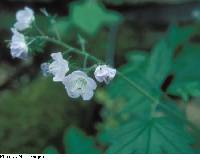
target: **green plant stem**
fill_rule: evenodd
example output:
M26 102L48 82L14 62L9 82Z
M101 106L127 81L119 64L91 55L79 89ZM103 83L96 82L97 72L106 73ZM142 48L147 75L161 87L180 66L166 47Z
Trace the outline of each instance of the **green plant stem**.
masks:
M31 45L36 39L37 38L33 39L27 43L27 46Z
M157 98L156 98L152 96L141 87L135 82L126 77L124 74L118 71L117 70L117 74L122 78L127 81L127 82L141 93L152 101L155 102L157 102Z
M87 67L87 63L88 57L86 54L85 56L83 65L84 69Z
M61 41L61 37L59 32L56 26L54 24L53 28L54 28L57 39Z
M82 51L67 44L63 42L47 36L38 36L37 38L45 40L61 46L65 48L66 49L72 50L73 51L79 54L80 55L85 57L86 56L93 61L98 63L102 63L102 61L93 56L86 52L82 52Z
M86 54L84 58L83 68L86 69L87 65L88 56ZM81 44L82 52L86 53L84 52L86 52L85 48L85 44Z

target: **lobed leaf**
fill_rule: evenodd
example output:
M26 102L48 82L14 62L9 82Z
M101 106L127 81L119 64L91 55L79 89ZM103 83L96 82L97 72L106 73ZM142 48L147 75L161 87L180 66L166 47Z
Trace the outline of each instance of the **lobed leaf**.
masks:
M70 7L70 19L74 25L78 27L82 30L91 35L93 35L102 27L106 25L109 25L113 24L118 23L121 21L122 17L117 13L113 11L106 10L102 4L100 2L91 0L86 0L82 2L76 2L71 4Z
M190 135L188 135L184 128L184 126L180 123L176 123L172 120L166 117L158 117L153 119L141 120L141 119L130 122L123 126L117 129L110 132L109 140L113 145L108 149L107 153L124 153L128 154L133 153L143 153L141 154L148 153L185 153L194 153L191 147L190 147L193 142L193 140Z
M183 98L183 99L187 101L188 100L190 96L200 96L200 74L198 70L199 64L200 52L200 48L198 44L191 44L192 43L185 45L185 46L180 53L176 58L173 66L173 70L174 78L171 85L169 86L168 91L169 94L179 96Z

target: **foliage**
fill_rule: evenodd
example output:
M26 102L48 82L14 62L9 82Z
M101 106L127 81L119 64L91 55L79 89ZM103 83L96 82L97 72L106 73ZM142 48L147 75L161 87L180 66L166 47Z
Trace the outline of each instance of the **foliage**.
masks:
M61 131L64 124L64 107L66 106L67 102L65 91L63 90L55 84L54 84L48 79L38 78L28 85L14 92L12 91L8 91L1 93L0 102L0 108L1 118L0 125L1 129L0 133L1 147L0 146L1 153L38 153L50 139L56 136Z
M174 68L173 62L174 58L174 53L177 52L178 47L183 46L195 32L195 28L189 28L191 27L183 28L186 30L185 34L181 34L182 38L176 36L184 29L175 26L170 28L168 34L156 44L151 51L150 57L148 56L142 51L132 51L128 58L128 63L119 69L128 79L130 83L119 77L108 88L109 98L121 105L120 109L116 110L112 102L108 104L113 105L103 111L104 123L99 126L99 128L105 130L100 137L103 137L103 140L109 144L108 153L193 153L194 151L191 146L193 143L192 137L185 128L187 125L184 115L178 106L168 98L166 96L161 87L165 82L167 78L172 72ZM108 126L110 123L110 115L115 122L115 126ZM192 64L188 62L188 66L192 66ZM179 79L179 83L181 84L181 79ZM179 59L175 56L175 60ZM112 111L112 115L108 114ZM114 130L109 128L116 128Z
M89 34L95 34L102 26L110 24L114 24L119 23L122 17L117 13L112 11L107 11L101 3L97 1L89 0L87 0L83 2L78 2L71 4L70 9L70 17L73 24L78 27L84 31Z
M114 129L115 134L109 136L109 141L114 142L112 146L109 148L108 153L142 153L140 154L149 153L192 153L194 152L190 146L193 142L193 140L190 135L188 135L184 128L181 124L176 123L172 120L168 118L164 117L157 117L147 120L139 120L139 119L131 122L115 130Z
M90 0L87 0L83 1L79 1L71 3L69 9L69 17L65 17L61 18L58 19L57 23L54 24L53 27L57 28L61 34L66 32L75 27L86 33L90 35L96 35L96 34L102 27L107 26L113 25L118 23L122 20L122 16L118 13L113 11L106 10L102 4L101 3L101 2Z
M75 127L70 127L65 131L64 135L63 142L65 149L65 153L74 154L97 154L101 152L97 147L95 143L94 138L86 135L85 134L83 131ZM59 153L58 152L54 147L50 146L45 149L44 153L48 154L52 153L51 154Z
M199 51L200 53L200 48L198 44L194 44L188 43L190 44L185 45L182 50L180 54L177 57L173 64L173 69L174 79L172 82L172 83L168 89L168 93L172 94L173 95L180 96L186 101L188 101L189 97L193 96L200 96L200 83L199 79L200 79L197 68L198 68L199 64L199 60L200 56Z
M53 146L49 146L46 148L45 149L43 153L48 154L59 154L58 150L54 147Z

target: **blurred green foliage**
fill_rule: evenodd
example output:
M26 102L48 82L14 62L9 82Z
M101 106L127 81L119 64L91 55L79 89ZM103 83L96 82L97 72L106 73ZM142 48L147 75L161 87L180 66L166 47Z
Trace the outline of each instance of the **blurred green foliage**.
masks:
M100 149L98 149L95 143L95 141L93 137L90 137L86 135L85 134L83 131L75 127L70 127L65 131L63 141L65 149L65 153L72 154L97 154L101 153ZM58 152L55 147L50 146L45 149L44 153L49 154L54 154L58 153Z
M89 34L94 34L103 26L107 24L115 24L120 22L122 18L117 12L110 11L106 10L102 4L92 0L88 0L83 2L78 3L78 2L71 4L70 9L70 16L72 23L84 31Z
M1 129L0 134L1 145L0 149L1 153L38 153L50 139L54 137L61 132L63 127L65 126L64 115L64 108L67 104L66 94L62 87L54 83L52 83L50 79L38 78L29 85L15 91L4 91L0 96L0 115L1 119L0 124Z
M135 153L139 154L150 153L172 153L170 154L177 153L175 154L180 153L178 154L185 153L194 153L194 152L190 145L194 142L192 136L187 133L182 125L183 124L176 123L171 119L170 118L162 117L155 117L157 118L153 118L150 120L143 120L139 119L131 122L131 121L127 124L113 131L116 133L108 137L109 141L114 142L107 152L110 153Z
M200 79L198 71L200 52L200 48L199 44L189 43L185 45L180 54L180 56L179 54L174 62L173 69L174 75L174 79L172 83L168 89L168 92L173 95L180 96L186 101L188 101L191 96L195 97L196 96L200 96L200 83L199 79Z
M184 115L177 105L164 95L161 87L173 70L176 65L173 65L174 55L178 48L186 43L191 38L195 31L194 27L191 31L191 27L185 28L185 32L190 34L181 34L182 38L173 35L178 35L182 29L175 26L170 28L167 35L156 44L151 51L150 57L148 56L142 51L136 51L129 53L128 63L121 68L121 72L132 82L133 86L123 79L119 77L108 87L109 98L105 99L102 98L98 99L106 105L112 105L105 108L103 112L104 124L99 125L100 130L105 130L100 137L101 140L103 136L103 141L108 143L109 145L108 153L195 153L191 146L194 142L192 137L184 127L188 125L185 120ZM187 66L192 66L191 60L195 57L188 57L181 60L188 61ZM141 92L135 88L135 84L143 88ZM122 105L119 110L116 109L116 105L113 104L117 103ZM115 122L115 127L110 122L111 116ZM114 102L106 103L107 99L112 99ZM176 61L182 57L175 57ZM189 51L192 52L196 53L194 49ZM179 74L185 70L179 70ZM180 83L184 80L179 78ZM195 71L194 75L199 75ZM148 93L149 95L143 96ZM114 130L110 128L116 128Z
M70 3L69 8L69 16L67 16L60 18L55 19L55 24L54 22L50 31L55 32L55 28L57 29L61 36L65 37L65 34L74 28L78 28L81 31L89 35L95 36L103 27L108 26L116 25L122 21L122 17L118 12L107 10L100 2L91 0L86 0L84 1L77 1Z
M45 154L59 154L58 150L54 147L53 146L49 146L46 148L45 149L43 152Z

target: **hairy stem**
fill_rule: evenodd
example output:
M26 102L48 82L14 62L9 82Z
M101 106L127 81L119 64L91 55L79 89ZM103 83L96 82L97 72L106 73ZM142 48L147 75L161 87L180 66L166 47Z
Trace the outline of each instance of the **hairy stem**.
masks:
M84 58L83 68L85 69L87 67L87 63L88 57L86 54ZM83 43L81 44L82 52L85 53L86 52L85 48L85 44Z
M85 57L86 56L93 61L98 63L102 63L102 61L93 56L86 52L82 52L82 51L69 45L65 43L50 37L46 36L38 36L37 38L45 40L53 43L63 47L63 48L71 50L80 55Z

